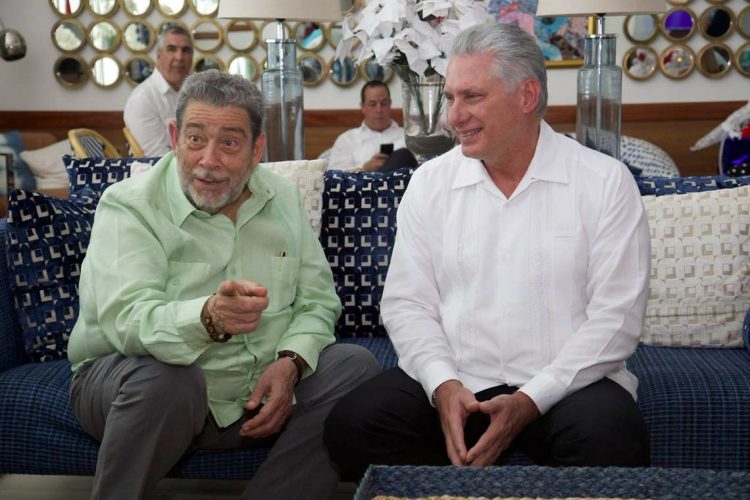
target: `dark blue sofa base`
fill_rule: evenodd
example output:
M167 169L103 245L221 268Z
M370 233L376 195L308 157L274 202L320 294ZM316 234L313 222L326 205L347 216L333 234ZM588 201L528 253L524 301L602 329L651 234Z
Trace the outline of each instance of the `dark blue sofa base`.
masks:
M744 349L725 349L721 350L640 346L628 364L640 379L639 403L651 433L652 466L727 469L750 469L750 432L747 420L736 418L750 410L750 356ZM41 364L25 364L0 373L0 473L72 475L94 475L98 444L81 429L68 404L68 393L71 375L69 364L65 359ZM247 479L253 476L266 456L268 448L226 451L199 451L185 458L169 476L196 479ZM387 338L366 338L339 340L343 342L360 344L372 350L384 368L396 366L396 356ZM517 453L507 458L508 464L529 464L529 459ZM725 395L731 393L737 396L730 400Z

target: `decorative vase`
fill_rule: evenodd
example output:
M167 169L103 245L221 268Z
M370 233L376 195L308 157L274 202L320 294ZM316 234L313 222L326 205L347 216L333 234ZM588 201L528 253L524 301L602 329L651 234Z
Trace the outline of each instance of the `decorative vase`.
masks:
M404 65L394 65L394 70L399 76L402 82L402 100L405 144L420 164L449 150L455 145L455 138L447 123L445 112L444 77L436 72L429 76L418 75Z

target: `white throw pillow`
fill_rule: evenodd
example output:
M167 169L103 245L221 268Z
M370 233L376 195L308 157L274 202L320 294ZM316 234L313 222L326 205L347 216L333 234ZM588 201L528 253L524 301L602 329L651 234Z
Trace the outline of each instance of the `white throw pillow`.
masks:
M642 342L651 345L716 347L739 347L743 345L742 334L744 315L750 305L750 185L735 188L694 193L643 197L651 232L652 264L649 293Z
M72 155L72 149L67 139L39 149L24 151L20 153L21 158L25 161L35 178L37 189L49 189L64 188L68 187L69 181L68 175L62 158L64 154Z
M288 161L265 163L259 165L264 168L289 180L297 185L301 192L304 206L310 219L311 225L316 235L320 236L322 211L322 196L324 188L323 172L326 168L326 160L300 160L298 161Z

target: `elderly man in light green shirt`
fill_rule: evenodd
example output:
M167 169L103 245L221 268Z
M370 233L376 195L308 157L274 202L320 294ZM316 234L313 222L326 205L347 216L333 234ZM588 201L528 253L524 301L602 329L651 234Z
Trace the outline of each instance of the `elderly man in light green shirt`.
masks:
M339 479L322 444L322 423L335 401L379 370L370 352L352 345L334 345L333 326L342 308L333 288L331 271L302 206L299 192L293 184L257 166L265 143L262 127L263 105L259 91L245 79L211 71L188 77L178 99L177 120L168 127L174 148L151 171L109 187L100 201L80 281L80 315L70 338L68 355L76 375L71 386L71 405L85 430L101 442L92 498L131 499L146 497L186 451L205 448L234 448L274 444L266 461L248 485L243 498L330 498Z

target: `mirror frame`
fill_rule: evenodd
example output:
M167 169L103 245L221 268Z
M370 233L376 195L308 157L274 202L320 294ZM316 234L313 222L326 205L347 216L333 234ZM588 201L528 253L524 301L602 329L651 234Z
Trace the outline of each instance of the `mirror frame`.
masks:
M233 62L238 59L243 58L249 59L254 67L254 77L248 81L256 81L260 76L261 71L257 60L251 55L247 53L239 53L232 56L227 62L226 67L226 71L232 74L239 74L237 73L231 73L230 69ZM245 75L239 75L244 76Z
M684 44L672 44L663 50L658 59L658 64L662 74L673 80L679 80L684 79L691 75L695 69L695 54L691 48ZM669 51L678 48L686 52L690 58L690 62L689 69L684 74L678 75L671 75L666 71L664 60Z
M747 59L750 59L750 42L744 44L737 49L735 53L734 62L734 66L738 72L742 75L746 77L750 77L750 67L747 69L743 68L740 63L740 57L743 52L747 51L749 55Z
M79 6L76 10L71 12L71 14L66 14L60 11L56 6L53 0L49 0L49 4L52 10L59 16L66 19L76 17L81 14L84 9L86 5L86 0L80 0Z
M196 4L196 0L188 0L188 3L192 11L199 17L206 17L213 18L217 16L219 5L219 0L216 0L216 6L214 10L208 13L199 12Z
M656 73L659 66L659 56L654 49L647 45L635 45L628 50L623 57L622 64L623 72L631 79L642 81L652 78ZM631 72L626 64L632 54L640 50L646 52L653 57L653 67L644 75L636 75Z
M258 45L260 36L258 28L254 22L246 19L233 19L225 26L225 44L230 48L238 52L250 52ZM232 27L241 23L246 24L250 26L251 30L254 34L254 38L249 47L242 47L234 46L230 40L230 34L232 31ZM256 65L257 67L257 60Z
M132 52L137 53L147 53L156 45L157 35L155 29L145 19L135 18L130 18L122 28L123 45ZM150 35L149 43L145 49L135 49L130 46L127 41L126 32L129 26L136 24L140 24L146 27Z
M361 64L359 66L358 70L360 74L360 77L363 81L368 82L372 80L369 77L366 72L366 67L369 62L375 60L374 56L372 56ZM384 66L384 71L385 75L382 81L387 84L393 77L394 73L393 69L389 66Z
M719 5L723 4L728 3L729 0L707 0L709 4Z
M351 13L358 9L361 5L361 0L352 0L352 6L347 9L341 8L342 16L342 17L347 14ZM341 2L343 0L340 0L340 4Z
M664 14L659 25L660 31L664 37L671 41L680 42L686 41L692 37L697 30L698 20L694 11L686 7L674 7ZM669 34L666 28L666 22L670 14L674 13L680 11L684 11L689 14L692 20L692 26L689 32L683 37L674 37Z
M226 66L223 61L223 60L216 56L212 54L208 53L201 53L194 56L193 64L192 69L192 73L197 72L197 66L200 60L210 60L216 62L220 71L226 71Z
M359 71L355 64L354 69L354 75L351 81L347 82L341 82L336 80L333 76L333 67L336 57L334 56L329 59L326 68L326 74L328 79L336 85L340 87L349 87L353 85L360 77ZM354 59L348 55L346 59L351 59L354 66Z
M147 16L152 12L154 8L154 4L155 0L148 0L148 5L144 13L138 14L134 13L128 10L126 6L127 4L127 0L118 0L122 3L121 9L129 16L139 18L143 18Z
M89 67L87 63L79 54L69 53L61 56L57 59L53 66L53 72L58 83L68 88L78 88L84 85L88 81L89 75ZM62 79L58 70L60 64L67 59L73 59L80 64L83 71L81 81L73 83L69 82Z
M304 80L304 77L302 78L303 86L308 87L315 87L321 84L325 80L328 75L326 63L320 55L314 52L306 51L297 56L297 64L298 70L300 64L303 59L310 58L316 60L320 64L321 68L321 73L316 80L308 82Z
M747 32L742 29L743 25L742 24L742 19L747 16L750 21L750 4L740 11L741 12L737 15L735 23L736 30L741 36L745 38L750 39L750 28Z
M343 36L343 27L341 22L336 22L332 23L327 23L325 30L325 35L326 41L330 47L331 47L335 50L338 46L334 44L332 34L334 29L338 26L342 31L342 38Z
M60 19L54 24L50 33L53 44L58 50L67 54L71 53L80 52L86 45L88 41L88 31L84 25L79 21L71 17L68 17ZM83 39L77 48L71 50L60 47L55 37L55 33L58 28L65 23L70 23L78 27L81 31L83 35Z
M115 87L122 81L124 70L119 60L110 53L101 53L92 59L89 65L89 77L92 82L99 87L105 89L110 89ZM114 61L118 68L118 74L117 78L113 83L106 85L97 81L93 74L96 63L101 60L107 59L108 58Z
M326 46L327 39L326 32L326 27L324 23L317 22L313 21L302 21L294 24L291 29L291 34L292 38L296 41L296 45L299 51L309 52L313 53L315 52L319 52L322 48ZM309 48L302 47L300 41L297 37L297 31L299 27L310 22L314 23L318 25L321 31L321 36L320 41L317 46Z
M701 34L709 41L720 41L725 39L731 35L735 26L736 22L735 16L733 12L730 8L723 5L712 5L703 11L698 22L698 26ZM729 27L723 35L717 37L711 36L704 30L704 19L708 18L709 12L719 10L726 12L729 16Z
M668 3L672 5L679 6L684 6L692 2L694 0L667 0Z
M189 0L182 0L183 4L181 10L175 13L169 13L164 10L159 0L154 0L156 8L163 16L172 19L182 16L188 8Z
M115 52L122 42L122 33L119 26L110 20L103 18L93 19L88 28L87 35L88 45L98 53L106 54L110 54ZM94 45L93 37L91 35L92 28L100 24L108 24L114 28L116 34L114 43L112 47L108 49L100 49Z
M134 54L128 58L123 66L123 74L125 79L128 83L134 87L138 85L143 82L137 82L131 78L128 69L132 61L139 59L145 60L147 62L155 69L155 62L151 57L146 54Z
M734 63L734 54L730 47L725 44L717 42L713 42L701 48L696 57L696 67L701 74L712 79L718 79L727 76L731 70ZM703 68L702 59L705 53L712 49L717 47L726 50L728 54L727 65L720 73L710 73Z
M631 14L626 17L623 24L623 31L625 35L629 40L635 44L645 44L655 39L659 35L660 31L660 22L659 17L655 14ZM628 23L631 19L640 16L649 16L653 19L654 23L654 28L653 32L650 37L642 40L637 39L630 33L628 27Z
M267 48L267 44L265 39L263 36L263 32L266 27L272 23L274 24L278 21L264 21L258 28L259 42L263 48ZM285 21L282 23L286 38L287 37L290 37L292 33L290 25Z
M84 0L87 10L95 17L103 17L107 18L112 17L119 7L119 0L113 0L113 5L110 10L104 13L99 13L93 10L91 6L91 0Z
M224 30L220 23L219 23L213 18L202 17L195 20L189 31L192 37L194 50L195 50L201 53L215 53L223 46L225 41L224 36ZM209 48L202 48L198 46L195 34L196 28L203 24L210 24L214 26L218 35L218 38L215 45Z

